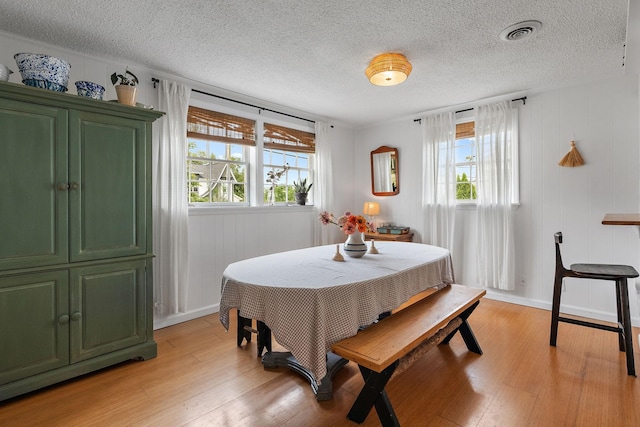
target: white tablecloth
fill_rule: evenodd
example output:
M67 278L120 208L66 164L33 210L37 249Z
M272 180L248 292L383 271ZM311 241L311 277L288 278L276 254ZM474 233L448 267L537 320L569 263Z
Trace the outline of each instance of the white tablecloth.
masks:
M360 327L373 323L381 313L395 309L412 296L426 289L453 283L453 269L449 251L443 248L415 243L376 241L379 254L367 254L361 258L345 258L345 262L332 261L335 245L308 248L253 258L230 264L223 275L219 318L225 328L229 328L229 308L239 308L241 316L262 321L270 328L277 342L289 350L300 364L312 372L319 383L326 373L326 354L334 343L356 334Z

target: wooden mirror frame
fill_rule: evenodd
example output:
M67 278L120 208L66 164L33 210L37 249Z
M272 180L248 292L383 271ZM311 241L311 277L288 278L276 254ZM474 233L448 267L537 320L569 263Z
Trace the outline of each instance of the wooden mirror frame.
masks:
M398 149L386 146L382 146L370 152L371 154L371 176L372 194L378 196L391 196L399 194L400 189L399 184L399 164ZM389 165L389 171L391 182L391 186L390 191L376 191L376 180L374 156L379 154L383 154L386 153L391 153L391 161ZM395 175L395 188L393 188L393 178Z

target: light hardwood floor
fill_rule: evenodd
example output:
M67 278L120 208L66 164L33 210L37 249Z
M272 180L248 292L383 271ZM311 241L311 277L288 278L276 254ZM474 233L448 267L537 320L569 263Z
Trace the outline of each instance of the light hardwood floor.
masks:
M470 318L470 323L484 352L482 357L467 351L458 334L448 346L439 346L390 382L386 389L402 426L640 426L640 379L627 376L624 354L617 349L617 337L613 333L560 323L557 348L549 347L550 312L491 300L484 298ZM130 362L0 403L0 426L254 426L357 426L344 418L363 382L356 366L350 363L335 377L334 399L317 403L308 384L302 377L286 369L265 370L256 356L255 338L248 348L235 346L235 322L229 334L225 332L216 315L212 315L156 331L159 357L143 362ZM371 412L363 426L379 426L376 414ZM638 329L634 327L634 345L639 373Z

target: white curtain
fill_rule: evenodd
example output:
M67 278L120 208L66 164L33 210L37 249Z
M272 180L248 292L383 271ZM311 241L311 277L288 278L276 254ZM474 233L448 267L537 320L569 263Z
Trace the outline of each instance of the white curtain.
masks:
M423 195L422 199L424 223L423 227L424 231L423 242L453 250L456 197L455 144L455 112L448 112L425 117L421 119L423 134Z
M154 261L154 300L156 304L156 313L163 316L186 311L188 275L188 215L186 157L187 152L186 123L191 89L178 83L161 80L159 84L159 110L167 114L160 119L160 128L158 144L154 146L153 161L153 181L154 185L153 200L154 250L156 257Z
M514 161L517 157L517 127L513 127L515 115L510 100L475 108L475 135L477 147L477 249L478 279L481 286L513 291L515 285L515 259L512 212L511 205L514 193Z
M331 195L333 194L333 173L330 148L328 146L328 134L329 124L321 122L315 122L315 163L314 168L315 174L314 189L314 209L317 218L322 211L333 212L333 207ZM316 218L314 229L314 246L323 245L332 243L331 234L331 227L325 226Z

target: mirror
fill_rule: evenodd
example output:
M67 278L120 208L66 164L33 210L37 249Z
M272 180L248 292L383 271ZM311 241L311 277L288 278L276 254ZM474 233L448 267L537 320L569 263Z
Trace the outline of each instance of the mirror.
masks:
M382 146L371 152L371 165L372 191L373 195L382 196L390 196L399 194L399 176L398 149L386 146Z

